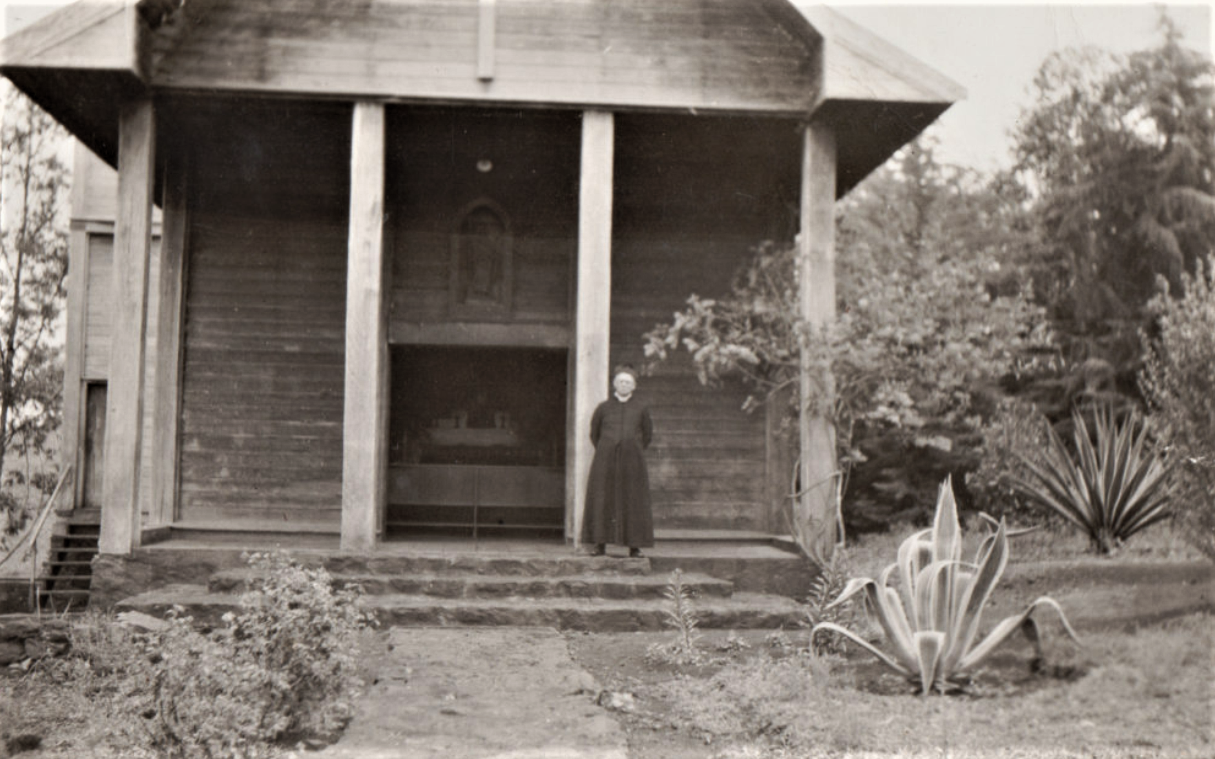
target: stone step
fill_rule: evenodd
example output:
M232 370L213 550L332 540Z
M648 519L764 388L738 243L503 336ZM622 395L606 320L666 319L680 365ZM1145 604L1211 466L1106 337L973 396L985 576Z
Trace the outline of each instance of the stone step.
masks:
M670 603L663 599L544 598L511 597L505 598L453 599L419 595L388 594L365 597L365 605L384 626L541 626L567 630L583 630L601 632L658 631L669 628ZM805 622L805 608L789 598L769 594L737 593L728 598L705 598L693 603L698 615L698 627L705 629L796 629ZM116 604L119 610L133 609L161 617L175 605L181 605L196 622L217 624L224 613L238 609L238 593L209 593L203 585L173 585L128 598Z
M448 573L400 574L334 574L333 579L337 587L359 585L369 595L416 595L447 598L495 598L516 597L545 598L601 598L606 599L663 598L669 583L669 576L597 573L550 575L489 575L454 572ZM234 569L215 572L206 585L210 593L240 593L259 575L251 569ZM729 597L733 591L733 583L700 574L684 573L683 584L693 597Z
M331 574L354 575L461 574L538 577L593 574L634 576L651 574L650 558L633 559L613 556L593 557L581 554L565 553L554 555L523 555L490 552L476 553L413 552L406 554L387 553L366 555L320 550L291 550L290 559L307 566L324 566ZM191 549L171 548L154 545L141 551L140 561L173 578L188 574L199 580L215 571L248 568L247 550L206 548Z
M474 554L453 555L431 554L368 556L346 555L327 556L323 560L323 565L333 574L429 575L450 574L468 574L494 576L554 577L594 574L638 576L652 573L649 558L628 559L608 556L596 557L580 555L546 556L519 556L507 554Z

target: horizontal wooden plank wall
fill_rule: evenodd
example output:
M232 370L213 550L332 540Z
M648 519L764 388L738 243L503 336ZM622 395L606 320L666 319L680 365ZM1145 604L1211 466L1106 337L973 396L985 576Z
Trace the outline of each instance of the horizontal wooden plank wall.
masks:
M290 222L195 213L191 225L185 324L182 412L180 521L201 522L240 520L338 524L341 506L344 328L347 228L298 218Z
M169 103L173 126L166 131L193 153L189 188L180 432L179 522L237 524L249 529L339 528L341 495L346 275L350 176L351 106L290 101L220 100L202 98Z
M109 351L112 331L113 313L112 273L113 255L113 234L100 235L88 235L88 279L87 288L83 379L103 380L108 377Z
M502 110L401 107L389 109L387 203L393 287L390 317L390 340L395 343L507 344L565 347L571 315L571 275L577 248L577 169L580 144L578 115ZM509 312L487 318L451 314L449 293L454 229L462 211L483 200L501 209L511 230L513 278Z
M683 308L690 294L716 298L728 293L733 275L763 239L787 239L794 228L800 142L795 124L787 121L633 115L617 117L616 226L613 246L611 327L612 361L644 363L642 334ZM775 466L770 466L765 414L741 410L748 391L735 381L716 387L701 386L686 351L657 366L655 375L642 378L638 393L650 402L656 435L648 454L656 528L761 531L779 531L773 512Z
M218 0L199 15L191 32L179 41L171 34L153 37L152 85L162 87L236 89L251 91L361 95L530 103L589 104L806 113L818 87L805 45L780 28L760 3L731 0L497 0L493 79L478 79L479 0L378 0L336 3L329 0Z
M416 325L441 323L448 319L450 244L450 235L398 233L394 237L396 255L393 259L392 330L394 342L428 342L426 329L418 329ZM514 307L509 321L525 343L526 328L519 330L522 325L544 325L567 326L570 318L569 293L570 272L576 241L572 239L514 239Z
M641 378L638 394L649 403L655 426L654 442L648 452L656 529L708 529L761 531L769 529L768 521L765 419L762 412L748 414L741 410L747 391L733 382L720 387L702 387L687 356L679 353L652 376ZM668 320L692 292L706 295L722 293L747 250L749 239L699 239L672 241L617 241L613 252L612 361L642 362L641 335L660 321ZM674 266L680 270L680 276L666 276Z

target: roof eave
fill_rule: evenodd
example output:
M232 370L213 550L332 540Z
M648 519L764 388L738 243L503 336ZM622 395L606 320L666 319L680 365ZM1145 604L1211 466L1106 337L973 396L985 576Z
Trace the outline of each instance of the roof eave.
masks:
M142 77L142 67L140 51L141 24L137 4L121 0L81 0L52 12L30 25L0 41L0 69L68 69L98 71L126 71Z
M118 113L121 103L138 94L146 92L144 54L146 27L138 2L131 0L81 0L58 9L0 41L0 73L108 163L116 163Z
M842 196L902 147L917 136L954 103L966 97L965 88L924 63L826 6L800 4L790 0L764 0L772 13L806 44L809 54L819 56L820 80L809 115L810 119L837 127L837 197Z

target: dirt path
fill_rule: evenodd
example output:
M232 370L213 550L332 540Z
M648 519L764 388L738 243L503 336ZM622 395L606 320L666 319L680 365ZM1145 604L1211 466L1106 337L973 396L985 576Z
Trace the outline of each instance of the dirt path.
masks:
M392 648L378 674L378 681L360 702L354 719L338 743L320 752L306 754L317 759L359 759L445 757L464 759L627 759L625 733L607 711L594 703L598 688L593 678L572 659L565 639L556 630L537 628L417 628L390 630Z

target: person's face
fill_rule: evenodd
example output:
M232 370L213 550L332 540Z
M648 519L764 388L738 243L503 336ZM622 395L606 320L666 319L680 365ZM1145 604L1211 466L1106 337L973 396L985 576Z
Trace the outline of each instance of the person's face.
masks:
M631 374L623 373L619 373L613 380L613 386L617 394L624 396L630 395L636 389L636 382Z

